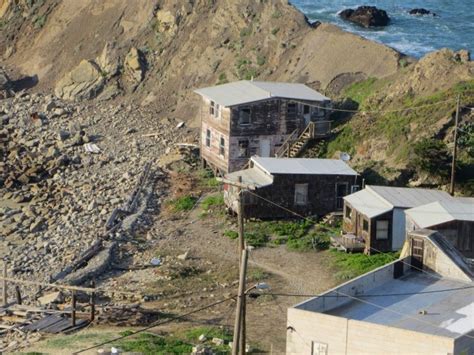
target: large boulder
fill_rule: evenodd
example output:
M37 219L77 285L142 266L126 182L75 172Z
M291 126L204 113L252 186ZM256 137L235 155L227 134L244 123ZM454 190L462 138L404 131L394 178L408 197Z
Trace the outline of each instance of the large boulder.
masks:
M352 22L367 28L370 27L379 27L388 25L390 19L386 11L377 8L373 6L361 6L356 9L346 9L340 12L339 15L344 20Z
M143 80L145 71L145 61L141 52L136 48L132 47L129 52L126 56L124 64L124 67L126 79L129 82L132 89L135 89L138 84Z
M111 78L119 73L119 58L116 47L114 43L107 42L104 47L103 51L99 57L97 57L96 62L101 69L101 71L107 78Z
M92 61L82 60L78 66L68 73L56 84L55 95L66 100L72 100L76 101L95 98L103 89L105 82L105 76L97 64Z

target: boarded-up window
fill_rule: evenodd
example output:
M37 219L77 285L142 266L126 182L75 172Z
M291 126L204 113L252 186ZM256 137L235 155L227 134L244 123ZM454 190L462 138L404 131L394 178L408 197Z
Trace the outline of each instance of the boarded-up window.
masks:
M345 206L345 216L347 219L351 219L352 215L352 210L349 206Z
M310 112L310 106L308 105L304 105L303 108L303 113L305 114L309 114Z
M242 125L247 125L251 123L251 113L250 108L246 107L245 108L241 108L239 111L239 124Z
M307 204L308 196L308 184L295 184L295 205L305 205Z
M249 141L247 140L239 140L238 144L239 146L239 157L249 157Z
M389 223L390 222L386 220L376 221L376 238L377 240L381 240L388 239Z
M287 106L287 111L288 115L295 115L297 112L297 104L295 103L289 103Z
M206 135L206 146L209 147L211 146L211 131L208 129L207 128Z
M219 154L222 156L225 156L225 141L224 137L221 137L220 140L219 150Z
M369 222L365 219L363 219L363 231L364 231L368 232L369 230Z

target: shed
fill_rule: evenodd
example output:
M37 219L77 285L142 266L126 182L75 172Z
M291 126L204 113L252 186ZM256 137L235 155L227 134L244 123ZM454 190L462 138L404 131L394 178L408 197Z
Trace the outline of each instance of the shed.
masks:
M365 252L369 254L374 251L379 251L383 252L400 250L403 245L406 231L404 210L437 201L452 200L452 197L446 192L432 189L412 188L367 185L364 190L359 191L344 198L344 210L343 229L344 233L351 234L364 240L366 245Z
M416 229L425 228L438 231L443 234L450 243L466 257L470 258L474 258L474 202L467 198L454 198L451 200L444 200L431 203L409 209L405 211L407 217L406 230L408 232Z
M251 190L244 193L244 213L246 218L280 218L295 217L294 213L306 216L322 216L330 212L341 210L343 205L342 198L359 187L358 182L358 174L343 161L331 159L283 158L264 158L255 156L250 159L250 168L238 171L225 175L225 180L231 183L226 185L224 195L227 206L233 211L237 212L237 189L232 186L232 182L238 182L240 177L243 184Z

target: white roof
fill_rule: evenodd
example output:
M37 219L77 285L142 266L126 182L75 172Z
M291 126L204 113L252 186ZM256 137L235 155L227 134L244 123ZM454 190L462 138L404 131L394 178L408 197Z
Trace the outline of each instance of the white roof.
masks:
M379 195L379 196L394 207L410 208L437 201L446 200L452 200L452 197L447 192L433 189L413 188L378 186L367 185L367 188Z
M322 159L300 158L285 158L263 157L254 156L250 159L254 162L254 164L270 174L290 174L313 175L358 175L356 171L349 167L344 161L335 159Z
M227 174L225 175L225 179L232 181L238 182L238 178L241 177L242 179L242 183L257 188L271 185L273 182L273 176L266 174L261 170L257 168L249 168L251 169L246 169Z
M368 218L372 218L392 210L393 206L379 197L379 196L372 191L367 189L364 189L344 197L344 200L348 202L353 208L367 216Z
M426 228L448 222L457 220L474 222L474 202L465 201L461 201L457 199L453 199L452 201L440 201L431 203L406 210L405 212L419 228Z
M354 208L369 218L372 218L387 212L396 207L403 208L409 208L418 206L437 201L449 201L454 199L449 194L443 191L417 188L409 188L378 186L367 185L365 189L344 197L344 199Z
M319 101L326 101L330 99L303 84L295 83L266 82L256 81L249 81L244 80L235 82L209 87L198 89L195 92L206 98L226 107L264 100L271 98L285 98L298 100Z

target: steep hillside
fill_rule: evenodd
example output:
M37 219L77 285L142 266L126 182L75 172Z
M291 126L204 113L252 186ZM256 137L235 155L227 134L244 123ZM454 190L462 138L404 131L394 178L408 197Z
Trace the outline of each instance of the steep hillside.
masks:
M400 54L387 47L345 32L331 25L310 26L304 16L285 1L273 1L257 2L248 0L204 1L141 1L107 0L21 1L3 0L3 8L7 8L2 19L2 31L6 34L0 44L0 50L6 55L6 64L18 74L38 77L37 89L51 89L83 59L97 61L108 42L108 62L118 62L119 71L110 77L102 90L113 84L106 92L116 94L115 81L121 93L128 93L128 99L145 100L145 104L153 104L164 113L187 120L194 117L196 98L191 90L197 87L244 78L256 78L305 82L317 88L326 88L337 76L339 81L350 82L352 78L383 77L395 73L399 67ZM125 58L132 47L137 48L143 65L143 78L138 85L130 85L124 77L126 69ZM102 68L98 71L107 76L107 71Z
M464 191L471 191L473 187L474 139L474 116L470 107L474 106L474 63L469 60L469 55L466 51L454 52L446 49L428 54L418 62L405 68L391 78L379 79L371 78L351 85L344 89L341 98L346 98L341 108L358 109L355 114L337 112L334 116L339 126L332 140L308 153L324 155L335 157L343 150L353 155L352 163L372 182L437 186L447 184L450 170L456 100L459 95L461 104L460 110L459 131L458 179Z

